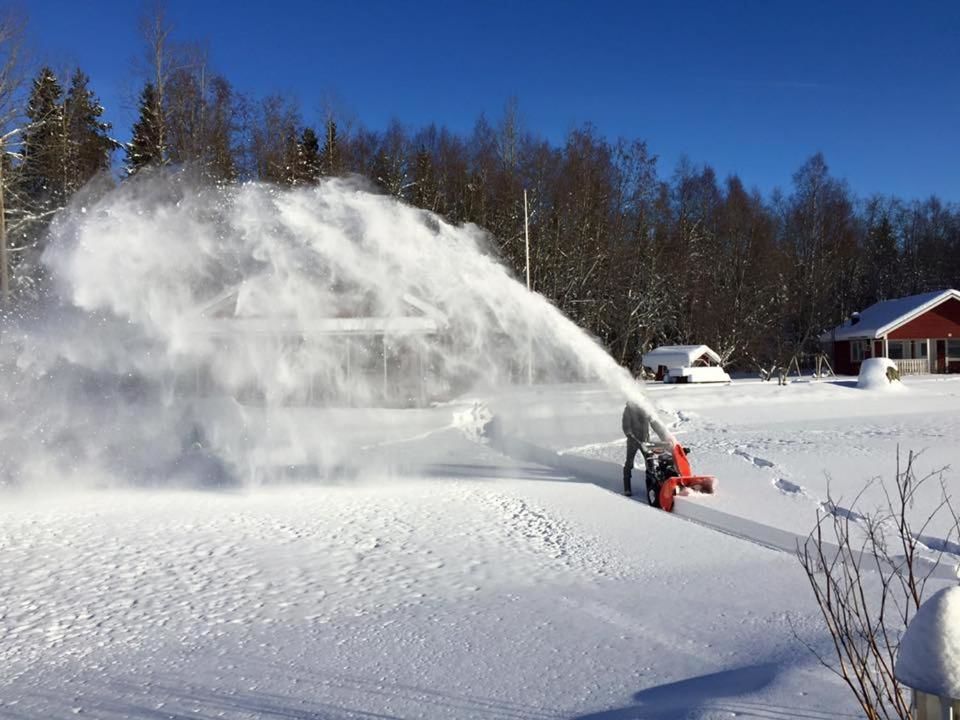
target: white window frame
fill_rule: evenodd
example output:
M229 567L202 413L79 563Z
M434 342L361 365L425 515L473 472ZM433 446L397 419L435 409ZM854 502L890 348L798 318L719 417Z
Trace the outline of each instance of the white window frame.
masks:
M910 341L896 340L887 340L887 357L893 360L909 359L910 352L911 352L909 344ZM899 356L895 356L892 350L895 347L899 348Z

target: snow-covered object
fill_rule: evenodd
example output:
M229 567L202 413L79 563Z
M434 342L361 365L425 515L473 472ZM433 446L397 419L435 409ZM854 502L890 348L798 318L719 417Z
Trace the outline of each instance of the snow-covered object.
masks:
M642 358L643 366L653 369L662 366L669 368L688 367L705 356L718 365L721 361L720 356L706 345L670 345L659 347L645 354Z
M908 627L902 639L895 668L895 676L901 683L919 691L942 697L960 698L960 586L953 586L939 591L921 606Z
M474 401L470 407L454 413L453 420L453 425L470 439L476 442L485 442L487 429L494 417L488 406L484 402Z
M719 366L699 366L695 367L675 367L669 369L667 377L668 382L711 383L716 382L731 382L730 376Z
M899 378L899 373L896 364L888 358L868 358L862 362L858 379L858 388L877 390L890 389L902 389L903 386L899 379L891 379L891 377ZM893 373L887 372L893 369Z

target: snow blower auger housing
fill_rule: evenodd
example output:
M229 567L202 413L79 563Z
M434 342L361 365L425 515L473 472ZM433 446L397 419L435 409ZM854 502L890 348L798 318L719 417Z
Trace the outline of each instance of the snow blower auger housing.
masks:
M673 511L674 495L686 493L687 488L710 494L714 492L716 480L713 476L697 476L693 474L684 448L678 444L652 443L644 446L646 461L646 486L648 503L654 507L658 507L668 512Z

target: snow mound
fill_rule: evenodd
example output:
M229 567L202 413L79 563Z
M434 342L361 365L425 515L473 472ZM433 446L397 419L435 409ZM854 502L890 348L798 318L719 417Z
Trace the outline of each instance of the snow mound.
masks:
M895 676L903 684L929 694L952 697L960 697L960 586L953 586L939 591L921 606L904 634L895 668Z
M873 390L904 390L896 364L888 358L869 358L862 362L858 379L858 388Z

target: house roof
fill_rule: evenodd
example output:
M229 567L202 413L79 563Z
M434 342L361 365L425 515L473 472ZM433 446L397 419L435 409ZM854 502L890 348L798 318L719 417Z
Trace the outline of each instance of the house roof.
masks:
M705 355L718 364L722 363L720 356L706 345L672 345L668 346L661 346L643 355L642 362L644 367L654 368L662 365L669 368L678 367L688 367L695 361Z
M870 306L861 312L859 321L854 324L849 320L821 337L826 340L872 339L880 338L951 298L960 300L960 291L950 289L879 302Z

